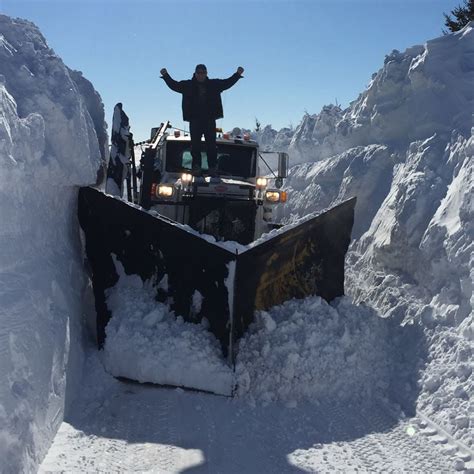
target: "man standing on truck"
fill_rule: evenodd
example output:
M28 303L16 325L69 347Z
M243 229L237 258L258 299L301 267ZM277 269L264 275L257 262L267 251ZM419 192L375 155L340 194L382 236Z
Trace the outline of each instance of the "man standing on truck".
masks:
M223 117L223 110L221 98L221 92L231 87L241 78L244 71L243 67L238 67L236 72L227 79L208 79L207 74L207 67L203 64L198 64L191 80L174 81L164 67L160 72L164 80L170 89L183 95L182 102L183 120L190 123L192 165L192 171L195 176L200 176L202 172L201 149L201 136L205 136L209 175L213 177L217 176L216 122L216 120Z

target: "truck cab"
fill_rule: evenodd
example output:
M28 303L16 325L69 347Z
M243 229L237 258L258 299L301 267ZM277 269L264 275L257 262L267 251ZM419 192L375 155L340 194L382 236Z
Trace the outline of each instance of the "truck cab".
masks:
M274 220L273 210L277 204L286 202L286 192L280 190L288 165L288 154L278 153L278 176L271 168L266 166L257 143L247 135L237 136L219 133L216 138L218 179L207 176L208 165L204 142L201 151L203 177L197 178L191 174L192 162L190 136L177 130L169 134L163 124L161 128L153 130L155 137L142 153L141 168L140 204L144 207L156 211L161 215L180 223L189 225L200 232L213 235L219 240L235 240L242 243L249 243L278 225Z

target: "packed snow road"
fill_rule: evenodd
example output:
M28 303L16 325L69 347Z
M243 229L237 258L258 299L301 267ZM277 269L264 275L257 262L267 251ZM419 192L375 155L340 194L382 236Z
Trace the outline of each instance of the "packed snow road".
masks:
M417 419L402 419L382 405L365 407L347 405L302 403L293 409L278 403L252 406L247 401L200 393L118 381L103 372L97 357L93 355L90 359L83 392L75 407L62 425L41 467L39 472L126 472L139 471L168 472L220 472L231 473L254 472L325 472L330 470L387 471L453 471L461 455L455 446Z

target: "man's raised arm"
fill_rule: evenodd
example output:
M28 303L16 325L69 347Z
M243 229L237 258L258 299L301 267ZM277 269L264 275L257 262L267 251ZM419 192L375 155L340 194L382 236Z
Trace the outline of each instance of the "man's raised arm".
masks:
M184 93L183 81L178 82L171 78L166 69L167 68L162 68L160 71L161 77L165 82L169 88L176 92L180 93Z
M228 89L234 85L242 76L243 71L245 70L241 67L238 67L236 72L233 75L226 79L222 79L218 80L219 82L219 87L221 91Z

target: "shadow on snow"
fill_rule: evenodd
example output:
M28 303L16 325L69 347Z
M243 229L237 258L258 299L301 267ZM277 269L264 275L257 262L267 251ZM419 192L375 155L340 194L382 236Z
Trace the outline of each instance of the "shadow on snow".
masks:
M137 443L163 444L202 451L204 463L184 470L191 472L299 472L304 471L291 463L291 454L298 450L317 449L321 445L355 440L371 433L389 432L399 421L401 410L408 416L415 414L415 405L419 392L417 381L426 359L426 345L422 328L414 325L402 327L388 320L390 337L388 355L390 368L388 389L385 402L341 402L325 399L323 403L305 402L292 409L278 403L254 407L242 399L233 399L193 392L116 381L96 400L85 397L76 404L64 420L88 436L126 440L128 444ZM99 377L86 378L85 383L100 384Z

